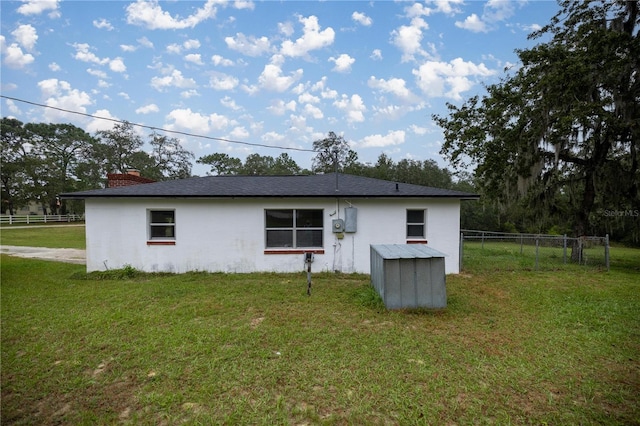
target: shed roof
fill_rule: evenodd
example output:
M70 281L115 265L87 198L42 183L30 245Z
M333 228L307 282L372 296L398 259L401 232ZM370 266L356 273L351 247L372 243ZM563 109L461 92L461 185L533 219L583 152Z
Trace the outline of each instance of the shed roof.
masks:
M457 191L389 181L346 174L330 174L275 176L207 176L157 182L124 187L91 190L61 194L61 197L70 199L105 198L168 198L221 198L292 197L331 197L368 198L404 198L417 197L440 198L479 199L479 195Z
M403 259L426 258L437 258L446 257L447 255L424 244L383 244L381 245L371 245L372 249L376 251L383 259Z

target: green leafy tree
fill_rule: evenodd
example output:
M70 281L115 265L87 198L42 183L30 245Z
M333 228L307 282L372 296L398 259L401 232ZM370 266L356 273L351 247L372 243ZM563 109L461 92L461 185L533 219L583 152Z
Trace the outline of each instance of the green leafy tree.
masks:
M95 140L83 130L71 124L37 123L30 123L25 125L31 136L30 141L33 153L39 157L40 166L37 171L38 176L33 176L34 188L37 192L36 196L48 204L49 212L67 214L65 202L57 197L60 193L83 189L78 179L77 169L80 164L87 161Z
M282 153L277 157L275 158L273 168L270 174L277 175L296 175L301 173L301 169L295 161L286 153Z
M275 159L270 156L262 156L255 153L250 155L246 158L240 174L247 175L271 175L275 164Z
M570 221L575 235L580 236L596 230L598 211L612 205L619 209L637 209L640 203L638 161L638 150L640 146L640 85L638 70L640 66L640 40L638 36L638 4L634 1L588 1L562 1L560 11L546 27L531 36L536 39L548 33L552 39L531 49L517 51L523 66L499 84L488 87L486 96L471 98L460 107L449 105L449 117L432 117L445 130L442 152L458 170L475 164L476 181L483 194L507 206L518 203L534 216ZM575 260L580 254L577 245L571 255ZM640 226L636 224L634 232L639 235Z
M150 135L151 140L150 143L152 150L150 156L153 159L154 167L160 175L159 179L177 179L191 177L192 162L194 158L194 154L182 147L180 141L176 138L170 138L155 132Z
M242 161L238 158L232 157L225 153L216 153L199 157L196 163L208 165L211 167L210 173L214 175L234 175L238 174L242 167Z
M314 141L313 144L313 149L316 153L312 163L312 170L314 173L323 172L333 172L337 169L339 171L345 171L352 167L357 162L358 158L357 153L351 149L349 143L341 136L336 135L333 131L330 131L326 138Z
M0 123L0 140L1 144L0 159L1 163L0 172L2 213L8 210L9 214L14 214L16 209L27 205L30 200L34 198L32 177L40 163L40 159L31 151L31 135L22 122L18 120L4 117Z
M114 124L113 129L97 131L96 135L99 140L99 144L95 150L95 159L106 177L106 173L126 173L128 169L137 168L131 161L131 154L142 149L144 142L142 138L136 133L132 124L127 122Z

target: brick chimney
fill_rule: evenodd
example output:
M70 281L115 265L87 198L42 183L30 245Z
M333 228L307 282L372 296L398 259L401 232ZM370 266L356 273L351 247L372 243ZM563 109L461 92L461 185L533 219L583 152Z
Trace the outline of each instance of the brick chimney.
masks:
M109 173L107 174L108 184L108 188L121 187L142 184L151 183L155 182L154 180L145 178L140 176L140 171L133 169L129 169L126 174Z

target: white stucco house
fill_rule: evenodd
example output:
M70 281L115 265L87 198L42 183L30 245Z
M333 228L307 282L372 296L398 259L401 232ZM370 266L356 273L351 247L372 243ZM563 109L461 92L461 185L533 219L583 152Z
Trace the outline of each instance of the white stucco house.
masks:
M63 199L85 199L87 272L130 266L148 272L185 272L195 270L217 272L252 272L257 271L294 272L303 270L305 253L313 253L312 270L370 273L370 244L425 244L447 255L445 262L446 273L459 273L460 200L479 198L474 194L343 174L323 174L305 176L208 176L62 194Z

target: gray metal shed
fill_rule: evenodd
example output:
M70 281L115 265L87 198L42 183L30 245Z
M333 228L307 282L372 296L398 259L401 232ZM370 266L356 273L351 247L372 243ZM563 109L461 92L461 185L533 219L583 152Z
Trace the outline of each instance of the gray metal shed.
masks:
M388 309L415 308L446 308L445 254L422 244L391 244L389 245L371 245L371 277L372 285L380 295Z

